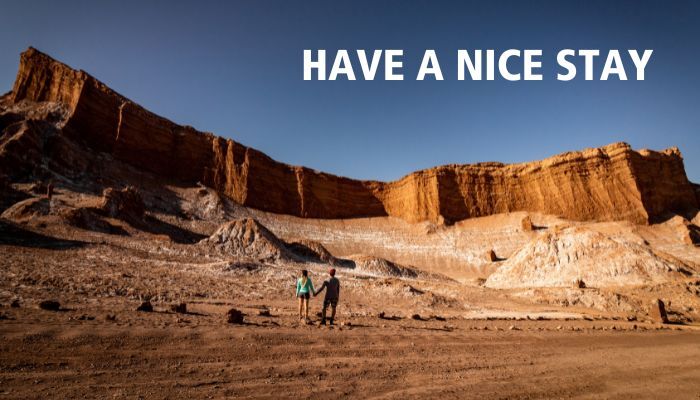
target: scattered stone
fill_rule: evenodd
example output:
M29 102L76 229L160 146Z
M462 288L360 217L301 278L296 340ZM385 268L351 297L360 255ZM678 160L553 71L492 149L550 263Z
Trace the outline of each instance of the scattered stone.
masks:
M485 257L488 262L493 262L498 261L498 258L494 250L492 249L488 251L487 252Z
M58 301L52 300L44 300L46 301L41 301L39 304L39 308L50 311L59 311L60 309L60 304Z
M146 302L142 302L137 308L136 311L145 312L153 312L153 307L150 301L144 301Z
M187 304L185 303L180 303L178 304L174 304L170 306L171 311L176 312L174 313L186 314L187 312Z
M233 324L243 324L244 322L244 314L240 311L234 308L231 308L227 313L227 322Z
M667 323L669 322L666 310L665 303L660 299L656 299L652 304L649 314L653 321L659 323Z

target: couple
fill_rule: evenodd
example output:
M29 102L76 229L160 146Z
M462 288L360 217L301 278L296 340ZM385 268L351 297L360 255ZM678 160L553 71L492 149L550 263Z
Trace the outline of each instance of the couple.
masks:
M299 315L300 319L304 319L306 323L309 323L309 300L312 293L315 297L326 288L326 292L323 304L321 325L326 325L326 312L329 305L331 308L331 315L329 321L330 325L334 325L334 318L336 313L336 309L339 297L340 285L339 281L335 276L336 270L332 268L328 271L330 276L316 292L306 270L301 271L302 276L297 280L296 291L296 296L299 300Z

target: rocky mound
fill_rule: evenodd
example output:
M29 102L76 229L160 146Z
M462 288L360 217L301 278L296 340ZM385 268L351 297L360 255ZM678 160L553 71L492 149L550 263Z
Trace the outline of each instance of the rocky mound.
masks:
M16 203L4 211L0 217L16 221L20 221L50 214L50 204L48 200L44 198L30 198Z
M199 242L200 245L226 255L234 256L266 261L291 260L297 258L285 247L284 243L265 227L253 218L246 218L231 221L222 225L209 237Z
M543 234L532 240L502 264L500 268L488 277L484 286L495 288L560 287L570 287L578 280L582 280L587 287L598 287L636 285L667 281L679 277L672 273L680 271L678 266L659 257L646 245L612 238L597 232L581 228L568 228L560 231Z
M79 228L92 231L110 234L127 235L127 232L122 228L114 225L102 219L100 215L97 214L93 208L85 207L80 207L78 208L74 208L61 210L60 215L69 225Z
M412 268L403 266L382 258L362 255L348 257L354 262L356 271L371 275L383 277L417 278L419 277L420 273L416 270Z
M454 222L462 219L516 211L531 211L560 216L571 220L628 220L638 224L653 221L670 211L698 208L697 189L687 180L680 151L674 148L661 152L632 150L628 144L620 143L601 148L563 154L540 161L520 164L483 163L471 165L448 165L415 172L393 182L362 181L349 179L281 163L252 148L174 123L150 112L115 92L85 72L75 70L30 47L22 54L18 74L12 91L2 102L11 108L21 104L62 104L67 112L65 122L60 125L53 141L68 149L67 141L85 144L92 150L164 180L190 183L201 182L243 205L276 213L315 218L346 218L394 215L408 221ZM41 165L41 155L58 165L89 170L80 157L70 157L76 152L51 150L57 146L42 146L40 121L26 123L10 119L0 138L12 137L12 149L0 150L0 163L6 170L31 172L36 165Z
M344 260L336 259L321 243L306 239L300 239L288 242L286 246L289 250L302 259L312 262L325 263L332 265L342 265Z
M124 220L128 222L141 222L144 216L145 210L145 206L141 196L135 188L129 186L121 190L110 188L104 190L99 210L107 216Z

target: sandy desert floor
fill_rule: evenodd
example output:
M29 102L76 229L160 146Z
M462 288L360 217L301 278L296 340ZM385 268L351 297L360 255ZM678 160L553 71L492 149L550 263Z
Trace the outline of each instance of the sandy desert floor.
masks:
M344 326L326 327L301 325L292 317L275 313L270 317L252 317L245 326L222 325L224 307L195 304L191 315L177 315L165 312L129 317L118 315L116 322L104 321L104 316L86 309L58 312L19 309L7 313L12 319L1 322L0 393L3 398L327 398L568 398L691 399L700 397L700 333L689 328L667 329L612 321L501 321L471 320L421 321L407 320L389 321L372 318L339 318ZM96 320L76 320L87 313Z
M27 198L25 206L8 211L0 221L0 397L11 399L46 398L480 398L647 398L700 399L700 327L697 323L700 280L695 272L670 282L619 288L569 288L501 290L485 287L482 281L502 263L483 261L484 248L495 248L504 259L541 232L518 232L521 215L502 215L467 222L451 227L409 226L391 220L319 221L295 219L227 206L187 188L165 204L178 203L187 212L204 214L191 220L164 213L148 213L139 229L117 218L105 218L120 234L77 228L65 222L64 210L97 203L100 196L60 189L51 204L42 205L26 187L17 185ZM306 268L317 287L326 275L328 263L249 259L196 244L226 220L255 216L284 240L301 236L322 241L336 256L349 257L360 250L419 261L414 269L398 270L337 267L343 290L335 327L319 326L320 298L311 299L311 325L299 321L292 287L301 268ZM613 237L629 236L676 255L695 271L698 251L669 236L670 226L638 227L622 223L586 224ZM669 313L680 323L662 325L648 315L650 301L660 296L668 300ZM245 313L244 325L227 324L226 313L233 307ZM59 311L42 310L37 305L44 300L60 301ZM135 311L144 299L152 301L154 312ZM552 226L561 220L537 215L538 224ZM172 305L186 302L187 313L171 311ZM251 248L265 250L258 232Z

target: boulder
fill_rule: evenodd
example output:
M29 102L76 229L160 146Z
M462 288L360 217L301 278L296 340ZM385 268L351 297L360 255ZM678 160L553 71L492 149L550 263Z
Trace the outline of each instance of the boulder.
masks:
M143 312L153 312L153 307L150 301L143 301L136 309L136 311Z
M142 221L145 211L145 206L141 196L137 189L131 186L128 186L120 190L108 188L103 191L102 199L99 208L106 216L121 219L130 222L138 222Z
M177 303L179 304L174 304L170 306L171 311L175 312L176 313L186 314L187 312L187 304L185 303Z
M52 300L44 300L39 303L39 308L50 311L59 311L60 309L60 304L58 301Z
M492 249L490 250L488 250L485 255L485 258L487 262L495 262L499 260L494 250Z
M244 315L241 311L234 308L231 308L227 313L227 322L233 324L243 324L244 322Z
M666 310L665 303L661 299L657 299L652 302L649 314L653 321L659 323L667 323L669 322Z

